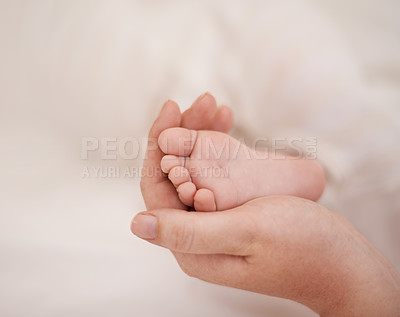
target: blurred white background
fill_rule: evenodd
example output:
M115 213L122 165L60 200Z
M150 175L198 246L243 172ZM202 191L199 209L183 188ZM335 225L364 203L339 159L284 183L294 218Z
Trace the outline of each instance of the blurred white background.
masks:
M400 134L400 3L394 0L374 1L317 0L251 1L44 1L0 1L0 137L1 141L0 188L0 316L97 316L315 316L313 312L297 303L208 284L185 276L168 252L137 239L129 231L130 220L135 213L144 209L137 178L81 178L82 170L86 165L105 164L96 160L82 161L80 155L81 137L144 137L162 104L168 97L176 100L184 111L201 92L210 91L220 101L233 107L236 117L235 133L251 136L318 136L318 156L328 171L329 183L321 203L348 218L400 271L400 166L399 138ZM107 163L139 167L140 160Z

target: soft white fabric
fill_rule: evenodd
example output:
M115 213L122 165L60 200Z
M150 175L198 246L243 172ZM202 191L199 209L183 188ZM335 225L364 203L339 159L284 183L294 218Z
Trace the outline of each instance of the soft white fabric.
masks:
M315 316L310 310L292 302L208 284L185 276L168 252L133 237L129 231L130 220L136 212L144 209L137 178L80 178L85 166L140 166L141 161L85 161L80 159L81 137L144 137L163 101L173 97L185 110L200 93L207 90L215 94L218 100L233 106L236 118L235 133L251 139L258 136L318 136L318 157L327 169L330 184L320 202L347 218L399 269L400 214L399 121L400 44L397 38L400 24L396 16L400 9L398 1L298 1L294 0L274 1L48 1L0 1L0 136L1 142L0 261L0 314L6 316L211 316Z

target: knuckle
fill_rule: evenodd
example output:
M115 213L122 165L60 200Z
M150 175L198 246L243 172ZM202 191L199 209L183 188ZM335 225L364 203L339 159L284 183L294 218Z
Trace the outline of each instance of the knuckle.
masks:
M172 234L174 238L175 236L173 248L180 251L181 252L190 252L192 249L195 236L194 226L190 224L190 222L185 221L179 225L174 228Z

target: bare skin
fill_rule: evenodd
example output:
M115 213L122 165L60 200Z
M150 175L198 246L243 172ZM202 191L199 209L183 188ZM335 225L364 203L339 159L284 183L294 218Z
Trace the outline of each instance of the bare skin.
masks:
M193 277L214 283L248 290L264 294L287 298L304 304L323 316L397 316L400 309L400 277L378 251L344 219L311 201L289 196L273 196L256 199L241 206L223 212L205 213L186 212L187 206L182 204L173 185L163 173L150 175L144 174L141 183L142 192L148 211L139 214L134 218L131 228L134 234L151 243L165 247L171 250L184 272ZM184 124L184 128L200 130L199 122L204 123L204 129L214 129L210 126L218 126L220 131L226 132L232 123L232 114L225 109L222 116L214 115L222 112L211 95L206 95L201 101L197 100L189 110L181 115L176 104L172 102L166 103L148 135L157 139L161 131ZM158 169L164 153L151 142L148 148L148 154L144 167L148 169Z
M272 152L262 151L255 151L244 144L224 133L212 131L199 131L180 128L171 128L163 131L160 135L158 141L161 150L166 154L161 161L161 167L177 189L178 195L183 204L194 207L197 211L207 211L224 210L241 205L246 202L259 197L283 194L301 197L306 199L317 200L323 192L325 181L323 170L316 161L292 157Z
M174 209L158 209L140 213L133 221L132 230L135 234L151 243L168 248L173 251L183 271L190 276L214 283L268 295L290 299L306 305L322 316L397 316L400 311L400 278L390 265L374 247L348 223L337 215L311 201L289 196L270 196L253 200L239 207L221 212L205 213L188 212Z
M160 163L164 154L158 146L158 139L161 132L169 128L176 127L180 127L199 130L205 129L209 129L222 132L227 132L231 129L233 122L233 116L230 108L223 106L218 107L214 97L208 93L205 93L194 102L190 109L181 114L179 108L176 103L170 100L165 103L158 117L155 121L149 133L146 157L143 164L143 169L144 175L141 180L140 184L142 192L146 193L145 205L149 209L165 207L187 209L187 206L182 203L179 199L174 186L164 174L156 172L160 169Z

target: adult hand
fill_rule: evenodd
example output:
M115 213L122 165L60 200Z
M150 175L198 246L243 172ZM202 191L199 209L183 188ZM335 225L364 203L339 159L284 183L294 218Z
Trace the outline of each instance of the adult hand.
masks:
M226 107L217 108L214 98L208 93L197 99L191 108L181 115L178 106L170 100L166 103L150 131L147 155L144 165L145 173L141 182L141 188L148 212L138 214L132 223L132 232L150 242L168 248L172 251L183 271L192 276L215 283L294 300L306 305L325 316L396 316L399 311L400 286L399 277L382 256L350 225L337 215L312 202L297 198L281 196L261 198L229 211L210 213L196 213L186 212L186 207L180 203L175 189L164 174L156 173L163 155L158 146L157 139L161 131L167 128L180 126L190 129L211 129L227 132L232 124L232 112Z
M372 245L348 223L338 215L325 209L314 202L289 196L271 196L254 200L231 210L209 213L189 212L178 209L157 209L138 214L131 225L134 234L152 243L172 250L184 272L191 276L214 283L279 297L291 299L304 304L323 316L398 316L400 309L400 278L393 269Z

